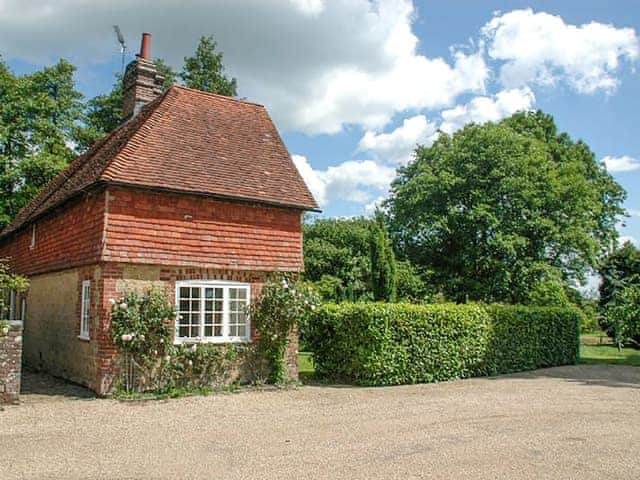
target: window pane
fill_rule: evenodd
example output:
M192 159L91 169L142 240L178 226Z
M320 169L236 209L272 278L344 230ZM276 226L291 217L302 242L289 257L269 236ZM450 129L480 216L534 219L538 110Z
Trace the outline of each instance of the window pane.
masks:
M205 326L204 331L204 336L209 337L213 336L213 327L211 326Z
M191 297L199 299L200 297L200 288L198 287L192 287L191 290Z
M247 336L246 335L246 326L242 325L241 325L239 326L238 327L238 331L237 335L241 337Z
M181 287L180 290L180 294L179 294L181 298L188 298L190 289L187 287Z

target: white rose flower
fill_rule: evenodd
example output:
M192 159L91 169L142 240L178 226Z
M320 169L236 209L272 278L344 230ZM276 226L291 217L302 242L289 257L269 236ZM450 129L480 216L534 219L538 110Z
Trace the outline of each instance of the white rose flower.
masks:
M196 352L197 350L197 346L195 343L193 346L192 344L191 350L192 352Z
M122 310L126 310L128 306L127 305L125 302L122 302L120 305L120 307Z
M125 342L131 341L133 337L129 334L124 334L121 336L121 340Z
M109 302L111 305L115 305L116 301L114 298L110 298L109 301Z
M192 360L188 360L188 364L189 366L193 366L193 364Z

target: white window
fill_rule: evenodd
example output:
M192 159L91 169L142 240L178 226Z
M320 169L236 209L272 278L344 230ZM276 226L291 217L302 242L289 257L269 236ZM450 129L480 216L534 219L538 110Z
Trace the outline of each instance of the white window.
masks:
M89 322L90 300L90 281L85 279L82 283L81 308L80 331L79 338L89 340Z
M208 342L216 343L231 342L247 342L250 338L250 325L247 310L250 300L250 288L249 284L213 281L185 281L176 283L176 308L178 316L176 323L176 343L183 343L203 339Z

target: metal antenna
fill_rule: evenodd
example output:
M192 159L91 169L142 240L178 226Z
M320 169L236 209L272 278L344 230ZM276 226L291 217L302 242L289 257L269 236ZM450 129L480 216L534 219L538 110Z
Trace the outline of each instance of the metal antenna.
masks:
M117 37L117 41L119 42L121 48L122 62L122 72L120 73L124 74L125 63L126 47L126 43L123 35L118 25L114 25L113 28L115 32Z

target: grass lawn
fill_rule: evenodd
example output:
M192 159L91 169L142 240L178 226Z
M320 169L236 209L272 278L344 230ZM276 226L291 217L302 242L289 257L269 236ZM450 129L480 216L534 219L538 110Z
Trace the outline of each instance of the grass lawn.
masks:
M607 364L640 366L640 350L629 348L623 348L620 352L614 345L589 345L581 344L580 349L580 363L585 364Z
M315 370L312 361L312 354L308 352L300 352L298 355L299 369L299 373L302 374L309 375L313 374Z

